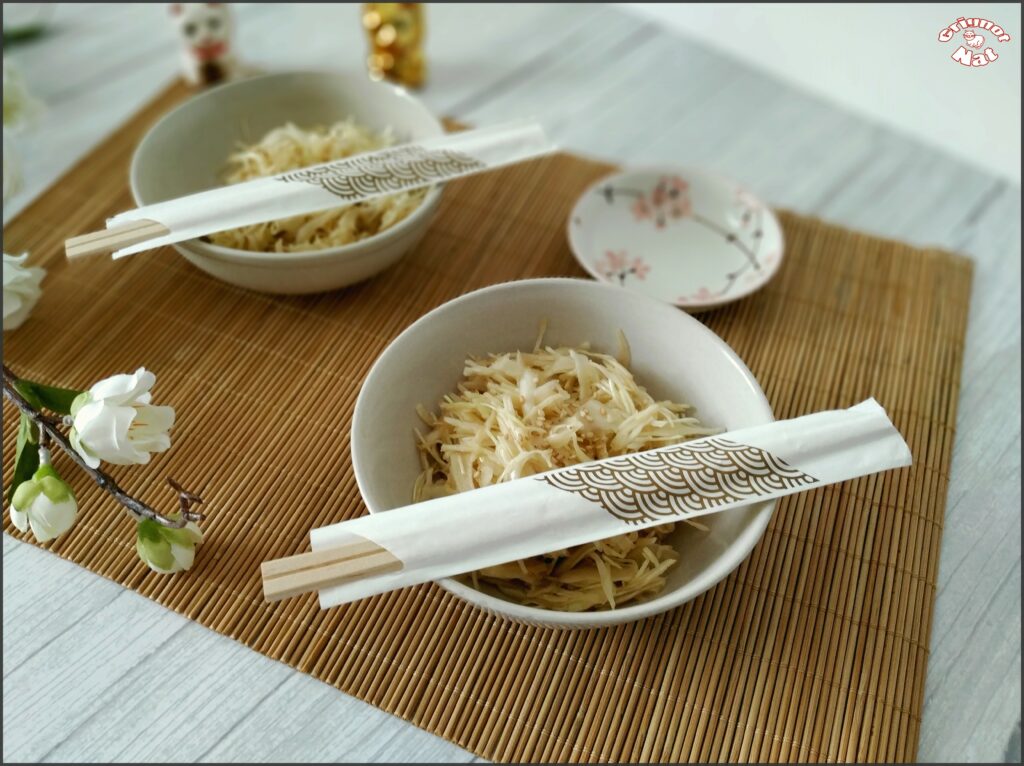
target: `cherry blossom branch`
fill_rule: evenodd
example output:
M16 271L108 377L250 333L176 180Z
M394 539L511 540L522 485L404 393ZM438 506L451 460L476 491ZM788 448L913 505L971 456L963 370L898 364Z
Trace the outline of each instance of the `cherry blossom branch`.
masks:
M726 241L732 244L745 255L749 262L756 270L760 271L761 267L756 258L755 254L738 238L736 234L705 217L695 213L689 216L696 222L714 231L724 237Z
M192 510L192 506L203 502L198 495L184 489L171 478L166 481L177 494L179 506L177 519L163 515L147 504L124 491L110 475L101 470L90 467L70 443L59 427L59 421L49 417L32 406L16 389L18 379L8 367L3 365L3 395L39 428L41 436L40 443L44 443L47 438L55 443L84 471L103 489L111 495L135 517L148 518L165 527L182 528L190 521L200 522L206 517L203 513Z
M738 249L746 258L749 264L756 270L761 271L761 266L757 259L756 253L751 251L739 238L736 233L697 213L690 213L683 216L719 234L729 243ZM619 195L641 199L645 198L646 193L641 190L609 186L602 187L601 192L609 204L613 204L615 195ZM755 233L759 236L760 232Z

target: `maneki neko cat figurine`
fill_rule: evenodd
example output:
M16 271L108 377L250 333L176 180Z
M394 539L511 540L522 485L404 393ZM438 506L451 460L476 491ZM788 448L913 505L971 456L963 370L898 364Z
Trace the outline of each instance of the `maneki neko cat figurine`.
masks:
M190 84L200 86L210 85L230 79L237 75L237 67L232 50L233 21L230 7L224 3L171 3L168 8L176 24L182 43L183 74Z

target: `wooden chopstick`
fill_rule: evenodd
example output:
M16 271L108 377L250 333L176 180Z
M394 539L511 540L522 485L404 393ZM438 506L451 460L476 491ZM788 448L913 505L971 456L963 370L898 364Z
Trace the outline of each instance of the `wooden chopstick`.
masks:
M131 221L114 228L107 228L73 237L66 242L85 243L106 239L114 235L120 231L126 232L151 226L154 222L148 219L140 219Z
M261 569L265 601L272 602L372 575L401 570L402 562L384 548L368 540L336 547L263 562Z
M112 252L116 250L169 234L170 230L159 222L147 219L141 219L114 227L69 238L65 243L66 255L69 259Z
M384 549L369 540L362 540L358 542L332 548L309 552L267 561L261 564L261 572L264 579L268 579L329 564L345 558L354 558L371 554Z

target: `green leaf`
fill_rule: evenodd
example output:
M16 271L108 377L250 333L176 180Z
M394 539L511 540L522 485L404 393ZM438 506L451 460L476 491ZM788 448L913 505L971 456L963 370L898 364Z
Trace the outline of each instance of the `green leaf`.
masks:
M76 390L46 385L23 379L19 379L15 385L17 389L32 405L38 409L44 408L63 415L71 414L71 405L74 400L81 392Z
M38 443L38 430L29 417L21 412L17 440L16 454L20 454L23 447L26 443L34 445Z
M19 443L14 470L7 493L8 505L12 502L14 494L18 487L33 476L39 465L39 455L35 444L29 441L21 442L19 432Z
M161 527L154 520L146 518L139 521L137 525L137 534L140 539L152 542L158 542L162 541Z
M42 492L42 488L36 481L31 480L20 483L16 488L10 502L12 506L26 513L29 507Z
M30 40L42 34L45 30L45 24L41 23L35 23L25 26L12 29L7 28L3 29L2 38L4 46Z
M174 559L170 544L165 541L161 541L157 543L153 543L149 541L142 541L147 554L146 559L148 563L160 569L165 570L173 569L174 565Z
M202 537L201 533L196 533L193 528L187 526L180 528L166 528L162 530L164 536L170 543L185 547L194 547L195 543L202 542Z
M12 383L15 390L33 407L40 411L43 407L42 403L38 398L32 388L31 381L20 379Z

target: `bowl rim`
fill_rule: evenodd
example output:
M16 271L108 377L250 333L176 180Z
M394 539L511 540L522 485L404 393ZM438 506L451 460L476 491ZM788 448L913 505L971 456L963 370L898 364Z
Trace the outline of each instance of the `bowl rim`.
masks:
M616 609L596 612L565 612L526 606L496 597L449 578L436 581L441 587L467 602L492 613L524 623L549 627L586 629L604 627L643 619L680 606L710 589L734 571L748 556L763 535L776 507L776 500L755 504L761 509L734 541L720 554L716 561L728 554L734 559L732 564L709 576L698 576L685 586L640 603ZM373 506L368 496L369 479L362 461L356 435L360 430L364 398L374 386L369 385L386 358L396 352L395 347L403 337L437 318L456 304L504 291L528 289L540 285L561 285L568 289L590 289L612 293L608 299L623 295L619 287L582 278L545 277L502 282L465 293L439 305L409 325L390 342L367 373L355 402L350 430L350 448L353 471L363 502L371 514L387 511ZM739 371L753 394L766 422L774 421L774 414L761 386L747 366L727 343L698 320L668 304L641 293L631 293L637 299L649 303L652 310L682 318L683 323L692 322L695 332L707 334Z
M410 214L394 225L363 240L321 249L281 253L277 252L250 251L208 243L197 238L178 243L187 246L191 252L224 261L263 263L268 264L296 265L305 261L343 258L362 255L390 239L397 239L425 220L429 221L439 204L445 184L441 183L428 188L425 198ZM132 197L137 207L156 203L143 201L139 189L140 162L144 152L154 135L184 109L202 101L216 98L228 90L269 80L313 76L324 76L342 80L363 82L363 78L349 72L333 71L326 69L299 69L270 72L222 84L187 99L163 115L149 127L133 151L129 172L129 185ZM366 83L382 92L386 91L418 107L433 123L442 136L445 132L444 124L425 104L402 87L385 81L372 81L367 78Z
M593 192L613 179L622 179L651 174L670 174L697 176L718 183L726 184L742 190L758 202L779 230L780 243L779 256L758 282L745 286L735 293L720 299L661 302L686 310L702 311L722 306L747 297L768 284L780 268L786 252L785 232L774 209L744 184L740 183L728 175L699 166L689 166L670 164L643 164L614 170L591 183L579 196L574 204L566 223L567 239L575 260L596 281L650 297L647 293L633 288L611 285L606 278L593 268L588 258L584 256L573 222L579 217L582 206L588 202Z

